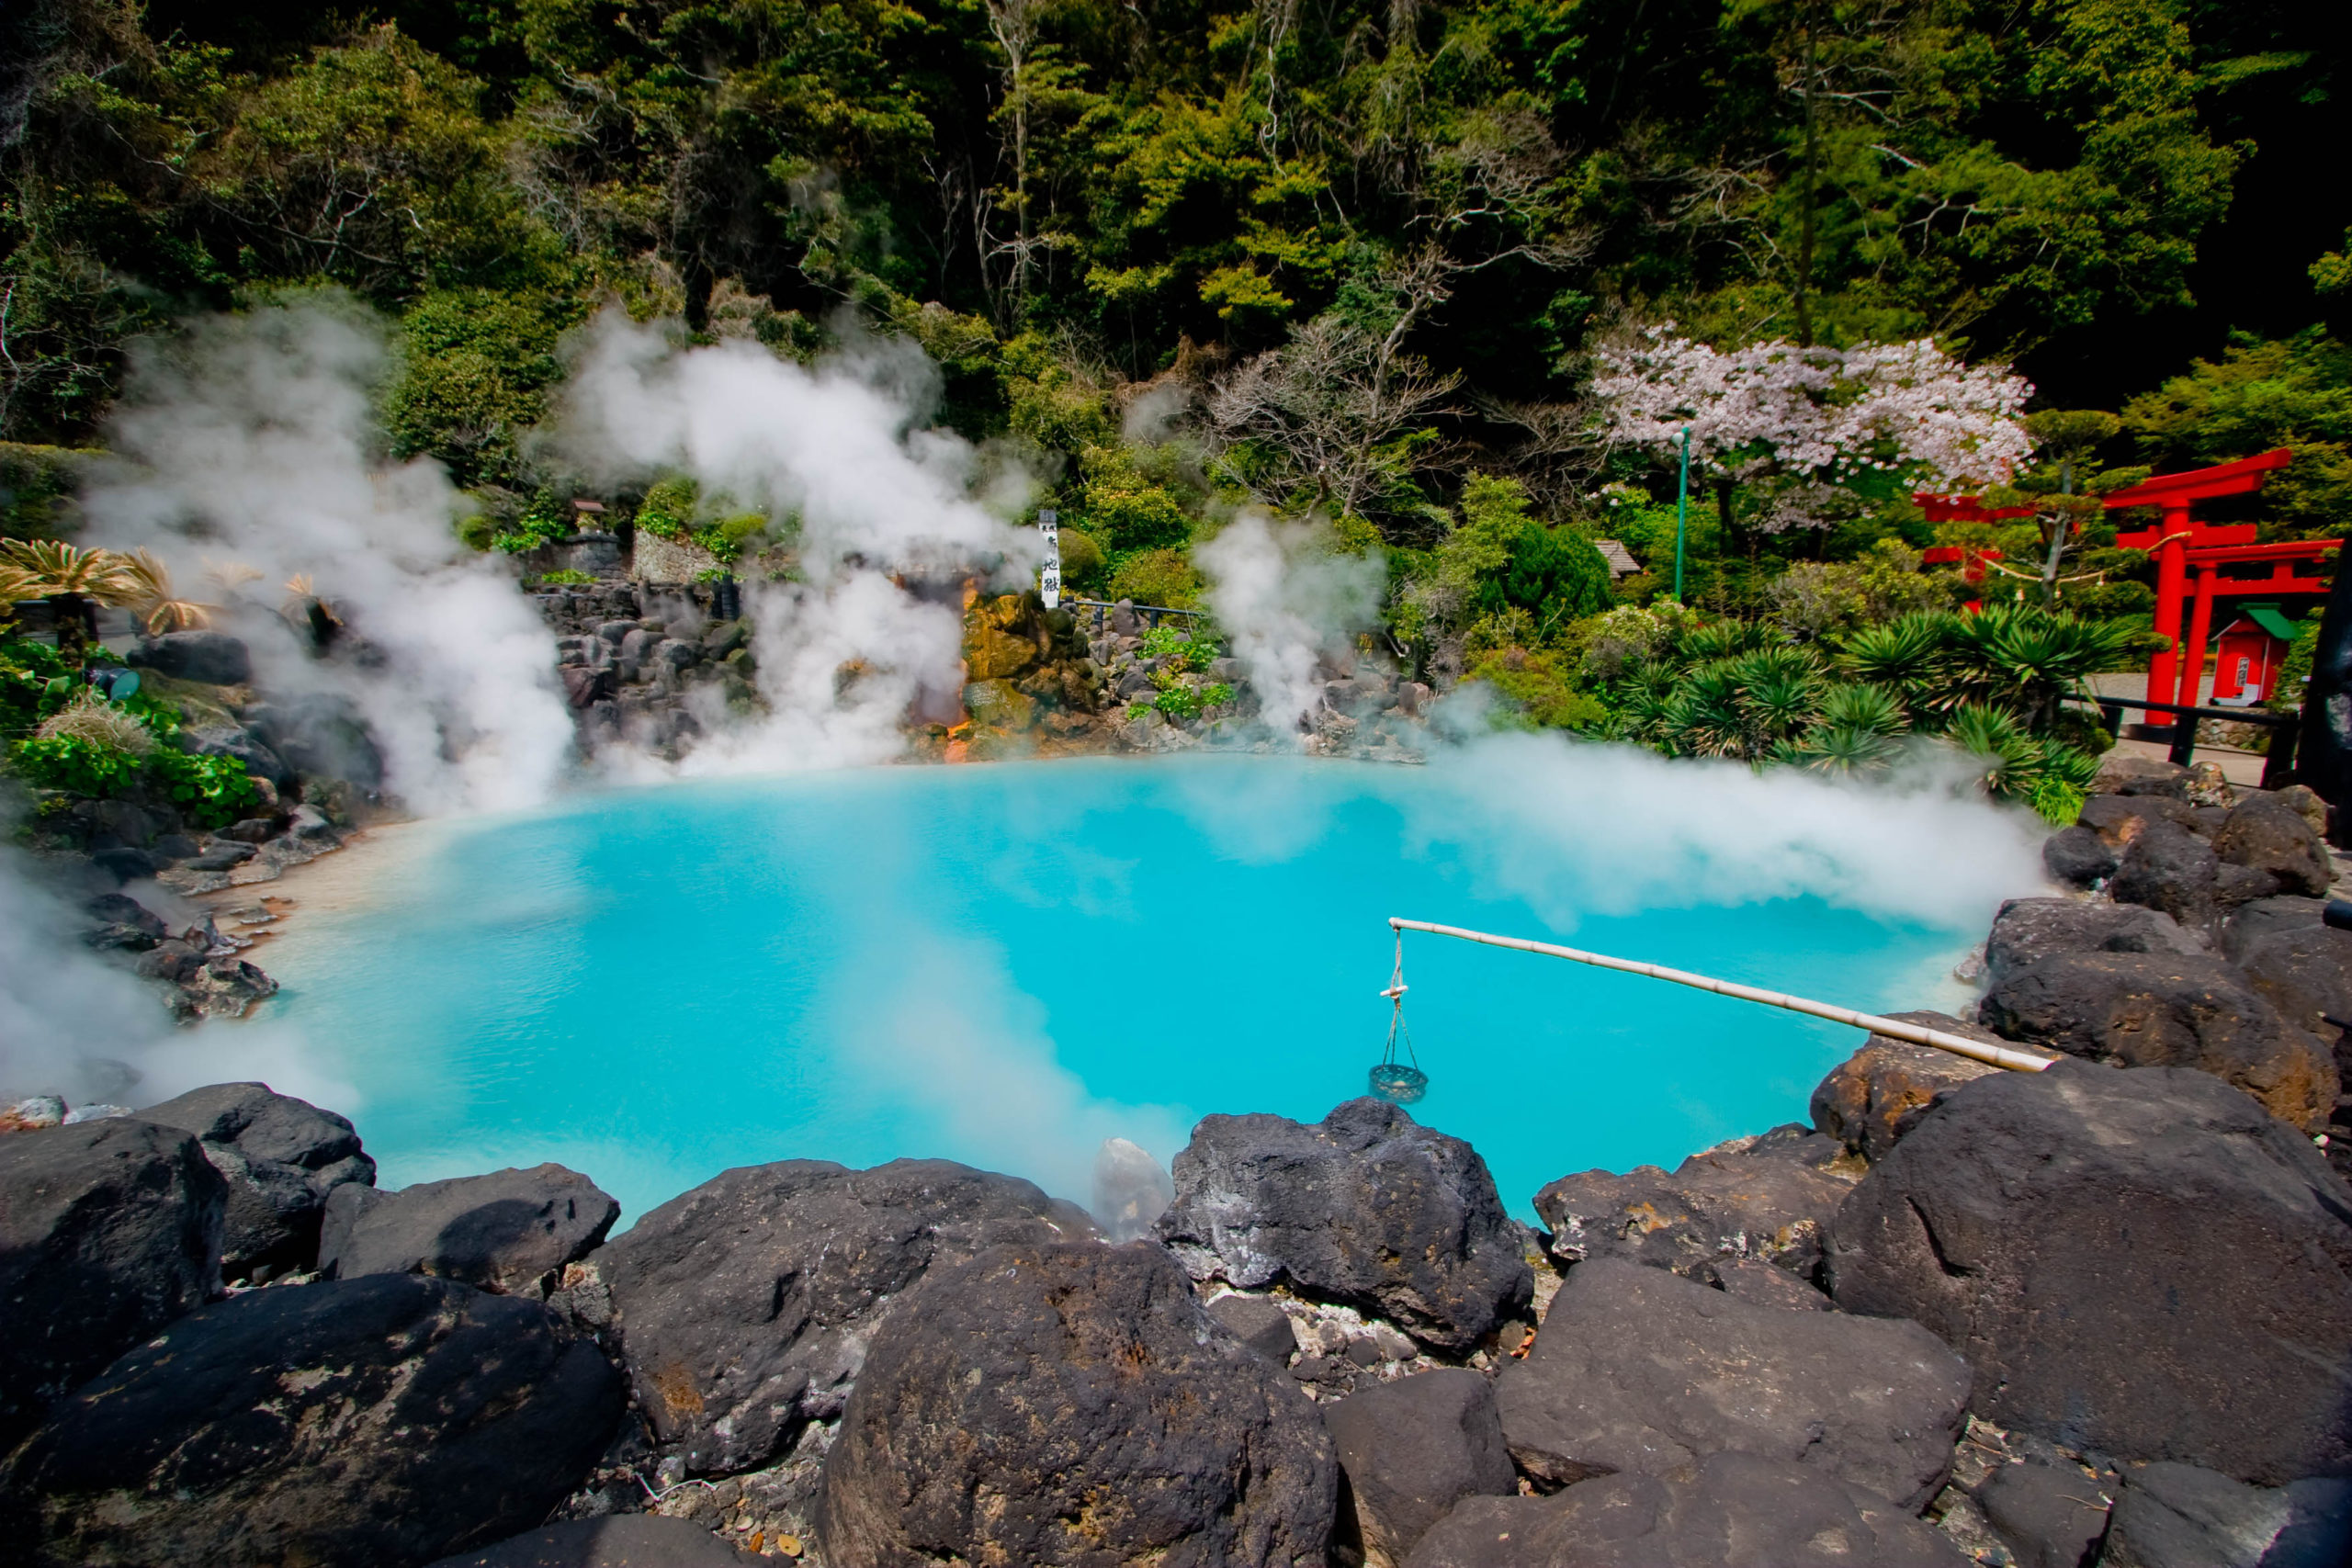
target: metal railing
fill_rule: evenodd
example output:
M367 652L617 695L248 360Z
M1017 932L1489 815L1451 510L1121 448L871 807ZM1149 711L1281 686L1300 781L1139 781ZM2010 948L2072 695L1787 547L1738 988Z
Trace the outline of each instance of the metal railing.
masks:
M1148 616L1148 626L1156 629L1162 615L1176 615L1197 621L1204 616L1203 612L1174 607L1136 604L1127 606L1136 614ZM1094 628L1098 634L1104 628L1108 613L1119 607L1115 603L1072 597L1066 601L1072 605L1092 609Z
M2173 704L2097 695L2074 699L2098 706L2103 727L2120 736L2122 711L2126 709L2175 715L2168 756L2174 763L2186 766L2193 760L2198 722L2207 718L2254 726L2272 730L2261 786L2266 789L2282 788L2293 781L2294 761L2301 722L2300 714L2278 714L2264 708L2228 708Z

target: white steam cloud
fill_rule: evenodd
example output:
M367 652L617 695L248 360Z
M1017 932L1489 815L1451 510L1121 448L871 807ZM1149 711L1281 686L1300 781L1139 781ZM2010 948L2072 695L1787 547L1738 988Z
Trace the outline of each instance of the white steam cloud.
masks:
M1349 635L1375 624L1385 581L1385 565L1377 557L1333 554L1329 528L1318 523L1276 523L1251 510L1195 548L1194 560L1209 580L1206 601L1260 698L1261 721L1279 735L1294 734L1323 698L1317 667L1329 653L1346 649Z
M173 566L184 595L205 597L198 561L209 557L260 571L259 591L301 575L346 618L367 656L314 659L286 623L259 606L225 622L252 647L258 684L277 699L327 692L353 703L382 747L386 791L417 812L517 808L543 802L560 783L572 746L572 726L556 683L552 636L501 565L469 552L453 534L460 500L437 463L382 461L371 393L389 366L381 333L356 310L312 303L198 321L179 342L147 345L135 356L124 400L111 424L111 446L132 466L86 496L94 540L116 547L150 544Z
M677 468L740 505L797 520L800 582L746 584L747 609L756 626L760 689L771 710L766 720L726 728L695 751L684 771L700 773L846 765L885 760L903 748L899 727L910 710L959 715L961 619L952 593L966 575L1003 587L1024 586L1043 547L1035 533L1012 527L973 499L980 456L958 436L917 425L935 387L935 369L911 343L878 344L807 369L741 341L686 350L611 311L595 325L567 389L561 441L583 467L616 481ZM952 597L945 604L910 591L927 581Z
M1557 735L1498 734L1431 750L1425 787L1410 795L1408 818L1420 840L1453 844L1492 886L1524 899L1556 930L1572 930L1581 916L1811 897L1884 919L1922 920L1962 928L1989 919L2002 899L2047 891L2039 853L2046 827L2023 810L1996 807L1924 774L1907 784L1856 784L1786 768L1758 772L1737 762L1668 759L1633 746L1577 742Z
M175 1027L151 987L72 941L69 932L85 922L60 898L35 885L19 852L0 849L0 1095L56 1094L74 1107L92 1103L150 1105L206 1084L247 1079L267 1081L281 1090L349 1113L360 1098L351 1085L312 1058L295 1031L267 1023Z

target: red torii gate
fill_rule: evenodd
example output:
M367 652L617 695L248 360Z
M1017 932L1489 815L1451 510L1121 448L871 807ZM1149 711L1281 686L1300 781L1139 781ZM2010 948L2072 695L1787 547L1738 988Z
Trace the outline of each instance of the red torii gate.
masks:
M2201 681L2213 599L2218 594L2325 592L2325 580L2293 575L2293 561L2311 560L2335 547L2332 540L2257 547L2254 524L2213 525L2193 519L2190 509L2199 502L2260 491L2270 473L2291 462L2291 450L2283 448L2202 469L2158 477L2100 498L2107 510L2153 506L2161 509L2161 521L2148 527L2118 534L2118 547L2146 550L2156 558L2157 582L2153 630L2170 640L2151 660L2145 701L2195 706ZM2222 566L2267 563L2273 567L2270 575L2256 581L2220 575ZM2197 568L2195 601L2186 638L2181 625L2190 566Z
M1935 492L1915 492L1913 497L1929 522L1990 523L2033 515L2037 509L2030 505L2003 508L1985 508L1981 497ZM1930 547L1922 552L1923 565L1960 564L1964 582L1981 584L1985 575L1985 562L2004 559L2004 552L1997 548L1964 545ZM1981 600L1969 600L1966 609L1973 614L1982 609Z

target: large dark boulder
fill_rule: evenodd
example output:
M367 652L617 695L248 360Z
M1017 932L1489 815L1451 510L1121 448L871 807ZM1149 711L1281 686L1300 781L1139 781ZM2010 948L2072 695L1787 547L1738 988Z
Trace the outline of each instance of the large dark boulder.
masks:
M2065 1060L2037 1075L2002 1073L1965 1086L1924 1117L1854 1190L1830 1226L1828 1271L1837 1303L1847 1311L1917 1319L1966 1356L1977 1371L1973 1408L1987 1419L2085 1450L2202 1464L2265 1484L2352 1467L2352 1427L2344 1417L2352 1384L2352 1192L2306 1138L2209 1074L2169 1068L2115 1069Z
M1404 1568L1965 1568L1967 1561L1938 1532L1888 1500L1784 1460L1728 1451L1710 1456L1687 1478L1668 1480L1632 1472L1589 1480L1551 1497L1468 1498L1423 1537Z
M2209 951L2203 939L2184 930L2169 915L2137 905L2103 900L2039 897L2008 900L2002 905L1988 937L1985 953L1986 971L1996 978L2055 953L2100 952L2202 955Z
M428 1568L736 1568L766 1561L736 1549L698 1525L681 1519L651 1515L618 1515L567 1521L532 1530L484 1549L451 1555L430 1564Z
M545 1294L544 1284L600 1244L618 1216L620 1205L585 1176L552 1163L527 1169L508 1168L486 1175L421 1183L391 1192L354 1185L329 1197L320 1240L319 1266L336 1278L349 1279L375 1273L419 1272L504 1292Z
M2211 928L2217 911L2218 858L2206 841L2178 825L2160 820L2147 823L2120 852L2118 867L2106 890L2118 902L2144 906L2168 914L2184 929L2201 931Z
M1815 1130L1868 1160L1879 1159L1938 1096L1999 1068L1954 1053L1873 1033L1851 1057L1829 1073L1814 1092L1809 1105ZM1925 1010L1888 1015L1893 1019L1994 1044L2009 1044L1980 1025Z
M1600 1169L1561 1179L1539 1190L1533 1203L1552 1235L1551 1251L1565 1262L1611 1257L1695 1276L1725 1258L1754 1258L1774 1263L1809 1279L1819 1268L1821 1230L1852 1185L1853 1173L1827 1168L1843 1150L1837 1141L1793 1124L1757 1137L1736 1140L1686 1158L1671 1175L1656 1167L1643 1167L1622 1176Z
M698 1473L745 1469L765 1461L807 1421L839 1415L878 1323L932 1266L962 1261L1000 1242L1038 1243L1091 1237L1094 1229L1084 1213L1023 1180L939 1160L902 1160L862 1171L816 1160L734 1168L649 1213L591 1259L607 1283L636 1394L661 1446Z
M241 1082L209 1086L139 1111L140 1119L195 1134L207 1158L230 1183L221 1255L223 1270L229 1279L243 1279L259 1268L302 1269L315 1265L322 1213L330 1192L345 1184L372 1187L376 1168L349 1120L293 1097L278 1095L261 1083Z
M1531 1475L1565 1483L1617 1472L1683 1476L1709 1455L1732 1450L1799 1462L1917 1509L1944 1483L1969 1397L1971 1371L1959 1357L1917 1324L1758 1306L1661 1270L1606 1258L1576 1266L1550 1306L1531 1354L1502 1371L1496 1393L1510 1454Z
M1246 1563L1271 1568L1322 1568L1333 1519L1337 1475L1330 1441L1312 1403L1283 1373L1220 1329L1197 1303L1183 1272L1156 1246L1084 1243L999 1247L927 1278L910 1306L879 1329L828 1459L819 1537L831 1568L908 1568L947 1562L1018 1563L1029 1568L1147 1562L1170 1568Z
M251 682L253 671L249 649L240 638L211 630L183 630L146 639L125 654L127 663L168 677L209 684L238 685Z
M2309 1478L2278 1489L2252 1486L2214 1472L2186 1464L2161 1462L2129 1472L2115 1505L2100 1562L2103 1568L2340 1568L2352 1559L2352 1480Z
M50 1404L175 1317L198 1307L218 1292L226 1184L188 1134L140 1121L111 1119L0 1135L0 1450L38 1423Z
M2211 842L2219 861L2259 872L2269 883L2261 897L2287 895L2318 897L2326 895L2333 876L2329 857L2318 832L2291 805L2274 795L2255 795L2232 809Z
M535 1526L579 1483L614 1435L625 1402L619 1377L591 1343L568 1337L543 1306L418 1276L379 1276L359 1280L255 1290L182 1317L84 1388L13 1458L0 1482L16 1512L16 1543L34 1564L230 1563L317 1568L421 1562Z
M2000 1465L1977 1490L1976 1500L1985 1517L2017 1557L2018 1568L2079 1568L2090 1562L2108 1528L2109 1506L2098 1480L2076 1467L2021 1462Z
M2326 1040L2341 1033L2335 1021L2352 1020L2352 933L2324 925L2324 899L2282 895L2248 904L2233 914L2222 936L2222 951L2291 1024Z
M1531 1302L1533 1274L1484 1160L1464 1141L1423 1127L1395 1105L1367 1098L1344 1102L1317 1125L1267 1114L1204 1117L1173 1163L1176 1201L1159 1221L1159 1233L1195 1280L1221 1279L1242 1290L1283 1283L1304 1296L1357 1308L1391 1321L1417 1340L1442 1350L1463 1353Z
M1374 1385L1321 1408L1343 1475L1336 1544L1374 1568L1390 1568L1404 1558L1425 1532L1465 1496L1516 1495L1516 1479L1491 1386L1484 1376L1467 1370L1442 1369Z
M2059 953L2038 960L1997 977L1979 1009L1984 1021L2007 1038L2039 1043L2085 1059L2130 1066L2188 1066L2205 1071L2253 1095L2279 1118L2312 1133L2325 1126L2339 1090L2332 1054L2309 1034L2290 1024L2233 967L2216 957L2132 953Z

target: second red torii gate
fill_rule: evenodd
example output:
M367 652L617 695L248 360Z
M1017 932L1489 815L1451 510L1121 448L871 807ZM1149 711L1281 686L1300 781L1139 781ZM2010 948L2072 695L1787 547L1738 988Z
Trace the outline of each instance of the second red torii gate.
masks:
M2291 450L2283 448L2202 469L2158 477L2100 498L2109 510L2152 506L2161 508L2161 521L2149 527L2118 534L2119 547L2146 550L2155 558L2158 577L2153 630L2170 640L2151 660L2145 701L2194 705L2201 680L2204 645L2210 627L2211 595L2222 590L2218 567L2239 559L2259 559L2266 547L2255 547L2255 525L2211 525L2193 519L2190 509L2199 502L2260 491L2269 474L2291 462ZM2181 623L2192 550L2198 554L2199 591L2188 638L2183 639ZM2326 583L2289 589L2266 581L2258 592L2324 592Z

